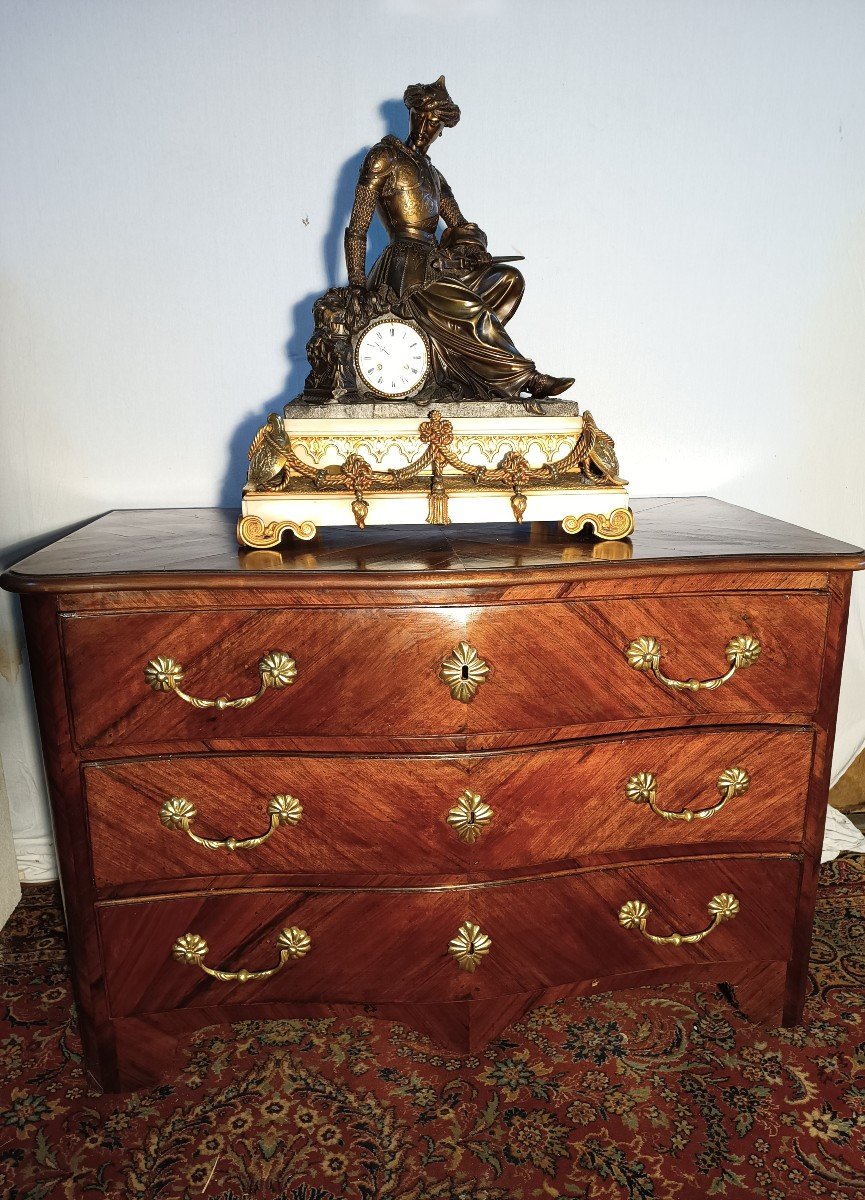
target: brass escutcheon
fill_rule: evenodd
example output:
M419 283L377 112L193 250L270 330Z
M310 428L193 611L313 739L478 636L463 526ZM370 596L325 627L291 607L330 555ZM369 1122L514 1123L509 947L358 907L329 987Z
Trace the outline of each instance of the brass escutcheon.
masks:
M491 822L494 814L493 809L476 794L467 789L460 796L448 813L446 819L447 824L453 829L460 840L468 844L474 844Z
M481 931L478 925L466 919L460 927L456 935L449 943L448 950L455 959L459 969L469 973L475 972L483 957L487 955L490 951L492 943L490 937Z
M439 676L450 689L452 697L460 702L467 703L474 697L480 687L485 681L490 669L488 665L479 655L477 650L465 642L460 642L451 652L441 665Z

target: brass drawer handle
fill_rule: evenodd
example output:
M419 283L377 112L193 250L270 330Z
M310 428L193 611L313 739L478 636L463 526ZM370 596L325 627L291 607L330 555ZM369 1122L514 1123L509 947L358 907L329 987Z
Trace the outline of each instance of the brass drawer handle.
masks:
M448 948L449 952L455 959L460 970L471 973L475 972L483 957L487 955L490 951L492 943L490 937L481 931L479 926L467 920L460 927L456 935L450 942Z
M460 642L442 663L439 674L441 679L450 689L452 698L467 704L475 695L480 687L485 681L490 669L487 663L479 657L477 650L465 642Z
M715 784L722 797L714 806L705 809L674 811L662 809L656 804L657 781L656 776L649 772L641 772L632 776L625 785L625 793L628 799L636 804L647 803L654 814L668 821L681 821L704 820L713 816L732 798L743 794L749 786L750 779L744 768L732 767L721 772Z
M182 700L199 709L215 708L219 710L244 708L256 702L268 688L279 690L293 684L297 674L296 661L288 654L281 651L270 651L264 655L258 665L261 683L256 694L233 699L223 695L214 699L204 699L192 696L183 691L179 685L184 675L181 665L169 656L158 656L151 660L144 669L145 681L154 691L173 692Z
M734 918L739 910L739 900L731 893L722 893L712 897L707 907L712 919L710 925L704 930L691 934L674 933L669 935L655 935L646 931L646 922L651 910L643 901L635 900L627 901L619 911L619 922L625 928L637 928L649 940L655 943L676 945L699 942L715 929L720 922Z
M660 670L661 647L660 642L652 636L642 636L630 642L625 652L629 666L639 671L652 672L659 681L675 690L715 690L730 679L737 669L744 669L754 664L760 656L762 648L758 640L750 635L733 636L725 648L725 656L730 668L718 678L703 681L692 679L683 681L669 678Z
M270 818L270 826L263 834L243 839L231 837L224 839L210 839L202 837L191 830L190 825L197 815L197 811L192 803L181 797L172 797L164 802L160 810L160 821L168 830L185 832L194 842L211 850L225 849L231 851L251 849L264 843L280 825L297 825L301 819L303 811L300 801L288 794L278 794L269 801L266 811Z
M203 961L208 952L208 946L203 937L194 933L187 933L178 938L172 948L172 955L177 961L198 967L207 974L222 981L237 981L243 983L249 981L269 978L282 969L289 960L296 960L305 956L311 948L311 939L306 930L294 926L281 930L277 940L277 945L280 949L278 964L272 968L256 971L250 971L243 968L235 972L218 970L207 966Z
M460 840L468 844L474 844L491 822L494 814L493 809L476 794L467 789L460 796L455 804L449 811L446 818L447 824L453 829Z

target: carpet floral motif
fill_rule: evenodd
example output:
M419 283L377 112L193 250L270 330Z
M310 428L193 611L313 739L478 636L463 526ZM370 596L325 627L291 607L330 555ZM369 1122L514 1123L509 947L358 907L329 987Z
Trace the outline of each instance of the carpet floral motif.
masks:
M822 869L806 1019L797 1029L771 1030L754 1026L714 987L670 986L560 1002L529 1013L475 1057L452 1057L409 1028L365 1018L243 1023L194 1035L175 1079L153 1090L113 1097L96 1093L84 1075L70 993L64 934L57 895L51 886L31 887L1 937L2 975L0 982L0 1194L14 1200L94 1200L99 1197L187 1200L675 1200L701 1197L849 1200L865 1195L865 857L849 855Z

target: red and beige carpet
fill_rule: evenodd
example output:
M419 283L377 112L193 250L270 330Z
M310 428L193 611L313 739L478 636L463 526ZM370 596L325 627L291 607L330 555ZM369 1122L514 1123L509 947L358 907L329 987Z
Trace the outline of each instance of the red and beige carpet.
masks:
M157 1200L503 1200L661 1200L706 1197L847 1200L865 1196L865 857L846 856L823 868L805 1023L798 1029L771 1031L752 1026L715 988L670 987L562 1002L532 1012L474 1058L452 1058L409 1029L368 1019L240 1023L231 1029L201 1031L191 1042L185 1068L176 1079L152 1091L114 1096L93 1093L84 1076L71 1002L62 920L56 893L50 886L31 887L2 935L0 1123L0 1194L10 1200L117 1197Z

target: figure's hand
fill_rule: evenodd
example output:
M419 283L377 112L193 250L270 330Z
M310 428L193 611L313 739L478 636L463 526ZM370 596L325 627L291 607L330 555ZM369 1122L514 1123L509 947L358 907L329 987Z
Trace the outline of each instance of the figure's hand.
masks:
M442 235L440 245L445 257L458 267L464 269L469 269L490 263L491 258L486 248L487 240L486 235L474 222L448 228Z
M459 244L454 250L455 254L469 267L475 267L488 264L492 261L492 257L484 246L475 242L467 242Z
M364 316L369 303L369 291L364 283L350 283L347 289L346 310L349 325L353 327L360 323Z

